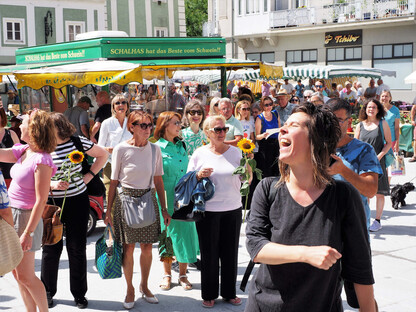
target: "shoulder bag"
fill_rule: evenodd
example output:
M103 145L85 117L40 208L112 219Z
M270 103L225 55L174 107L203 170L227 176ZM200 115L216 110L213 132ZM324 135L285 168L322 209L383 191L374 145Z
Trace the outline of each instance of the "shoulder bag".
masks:
M155 209L153 202L153 198L151 189L152 181L154 173L155 161L155 146L150 143L151 147L152 171L150 178L149 187L145 194L139 197L134 197L124 194L120 186L119 189L119 195L121 202L125 221L128 226L134 228L142 228L150 225L156 222L156 218Z
M21 246L19 237L16 232L14 228L1 217L0 218L0 277L8 273L18 266L23 257L23 251Z
M56 205L53 196L52 192L50 189L51 198L53 202L53 205L46 204L42 215L43 223L43 227L42 246L54 245L62 239L63 235L63 225L60 218L61 212L62 211L60 207Z
M109 279L120 278L122 275L122 252L123 250L122 245L114 240L114 234L112 229L110 225L108 224L104 231L103 235L97 240L96 244L95 263L99 274L101 278L105 279ZM107 245L107 239L109 240L110 245ZM109 233L111 234L111 238L108 238Z
M101 179L97 172L93 177L88 184L86 184L88 195L99 197L104 195L106 190L104 184ZM81 140L77 137L75 136L71 136L71 139L74 144L76 148L76 149L85 154L82 144ZM90 171L91 165L89 165L86 154L84 157L82 164L82 169L81 173L86 174Z

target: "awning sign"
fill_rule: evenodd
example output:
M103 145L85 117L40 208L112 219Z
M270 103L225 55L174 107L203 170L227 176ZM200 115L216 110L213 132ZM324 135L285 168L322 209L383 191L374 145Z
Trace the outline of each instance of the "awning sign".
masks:
M362 30L353 30L349 31L329 32L325 33L325 47L334 47L351 46L362 45Z

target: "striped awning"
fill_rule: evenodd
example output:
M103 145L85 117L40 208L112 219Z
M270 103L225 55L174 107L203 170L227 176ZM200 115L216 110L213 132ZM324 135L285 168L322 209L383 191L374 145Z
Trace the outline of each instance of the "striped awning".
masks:
M292 80L309 78L318 79L329 79L339 77L356 77L379 78L382 76L396 76L396 71L389 71L373 68L367 68L355 66L327 65L323 66L312 64L308 64L306 65L284 67L284 78L294 79Z

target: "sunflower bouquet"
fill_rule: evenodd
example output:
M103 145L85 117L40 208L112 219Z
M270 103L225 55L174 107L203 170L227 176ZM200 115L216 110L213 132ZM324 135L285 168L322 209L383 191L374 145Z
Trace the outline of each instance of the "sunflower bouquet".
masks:
M66 159L63 162L61 166L61 173L55 175L52 179L52 180L56 181L61 180L59 181L64 181L70 183L75 181L75 178L83 177L83 175L79 172L71 173L73 167L78 164L82 163L84 159L84 154L81 152L77 150L74 151L66 155ZM63 202L62 204L60 217L61 219L63 209L65 204L67 189L65 191Z
M239 174L242 181L242 185L240 189L240 194L245 197L245 205L244 209L243 222L245 221L248 199L248 197L250 190L250 173L249 166L251 169L251 173L256 174L257 179L260 180L262 179L262 171L257 168L257 164L255 160L250 156L256 145L250 139L244 138L237 143L237 147L243 152L243 156L240 162L240 166L239 166L234 170L233 174Z

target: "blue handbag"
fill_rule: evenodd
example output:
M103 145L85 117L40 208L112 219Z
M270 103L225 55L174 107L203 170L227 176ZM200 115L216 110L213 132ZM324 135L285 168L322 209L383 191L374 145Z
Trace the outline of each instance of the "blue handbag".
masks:
M103 235L97 240L96 245L95 263L99 274L101 278L105 279L109 279L120 278L122 275L122 254L123 250L122 245L114 240L114 234L112 229L110 225L108 224L104 231ZM108 233L111 233L111 239L112 245L108 246L106 242L108 238Z

